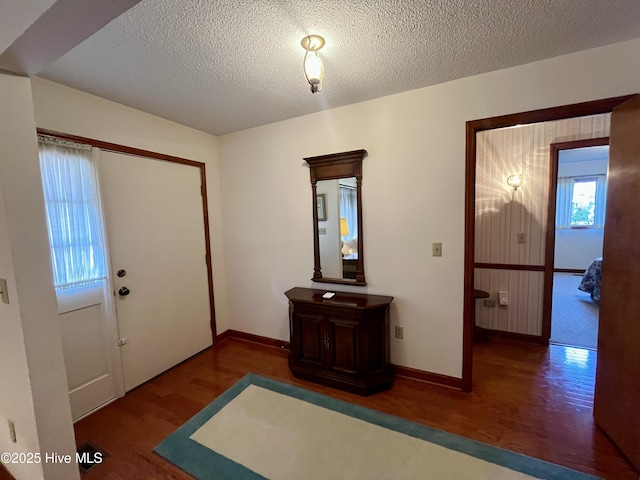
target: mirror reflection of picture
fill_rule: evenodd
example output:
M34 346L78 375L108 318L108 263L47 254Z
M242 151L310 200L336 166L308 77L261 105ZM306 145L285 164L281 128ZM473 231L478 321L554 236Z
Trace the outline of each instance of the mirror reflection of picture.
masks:
M325 198L325 194L318 194L317 197L317 207L318 211L317 213L318 217L318 221L326 221L326 215Z

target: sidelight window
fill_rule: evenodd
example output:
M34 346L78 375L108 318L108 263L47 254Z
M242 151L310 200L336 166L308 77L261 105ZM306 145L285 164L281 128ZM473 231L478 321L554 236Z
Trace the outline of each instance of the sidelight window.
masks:
M106 272L103 227L98 190L98 184L90 147L77 144L49 137L39 136L39 154L47 223L55 287L59 290L86 285L105 278Z

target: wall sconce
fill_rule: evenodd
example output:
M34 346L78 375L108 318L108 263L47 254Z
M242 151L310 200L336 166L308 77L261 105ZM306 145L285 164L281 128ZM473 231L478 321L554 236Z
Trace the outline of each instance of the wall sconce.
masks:
M515 196L519 187L523 184L523 176L520 174L512 174L514 175L510 175L507 179L507 183L512 189L513 187L512 199L515 199Z
M302 38L301 45L306 51L303 63L303 67L306 79L310 86L311 91L313 94L322 90L322 81L324 77L324 66L317 52L324 46L325 42L324 38L318 35L310 35Z

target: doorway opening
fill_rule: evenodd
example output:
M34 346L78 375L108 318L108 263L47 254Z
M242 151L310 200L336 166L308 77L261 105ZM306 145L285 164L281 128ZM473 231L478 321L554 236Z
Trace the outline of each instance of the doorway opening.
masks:
M552 281L550 343L597 350L600 288L609 148L607 138L552 144L551 149L552 176L550 188L555 192L555 203L549 207L548 235L555 235L553 273Z
M515 273L523 276L536 277L535 281L540 283L542 302L541 319L551 319L553 272L553 254L554 246L547 234L540 237L543 256L534 262L523 263L516 261L478 263L476 256L476 194L478 134L484 131L508 127L525 126L530 124L610 113L613 108L632 96L614 98L483 119L467 122L466 127L465 235L463 359L462 389L469 392L472 387L472 374L474 329L476 317L476 304L474 297L474 289L483 289L476 284L476 268L489 268L510 271L515 267L525 273ZM538 323L534 334L525 335L522 339L547 344L550 335L551 321ZM512 174L521 172L510 171L501 173L505 175L505 179L499 178L500 186L504 193L507 177ZM547 195L552 196L549 186L551 180L550 176L540 182L546 183ZM540 154L546 161L546 172L550 172L548 153ZM543 198L536 201L545 205L553 202ZM520 242L521 234L527 232L516 231L516 242ZM576 140L583 137L571 137L568 131L564 138ZM522 195L524 185L515 195ZM546 226L546 217L540 225ZM526 234L523 241L527 242ZM553 139L548 143L557 141ZM487 308L500 308L493 306Z

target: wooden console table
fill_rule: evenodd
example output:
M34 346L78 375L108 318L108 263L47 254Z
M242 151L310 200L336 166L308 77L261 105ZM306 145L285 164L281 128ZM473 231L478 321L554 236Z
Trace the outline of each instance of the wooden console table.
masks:
M291 345L291 352L289 356L289 367L295 377L363 395L367 395L390 388L394 375L389 356L389 307L394 297L338 292L330 300L322 297L327 290L293 288L284 293L289 298L289 310Z

